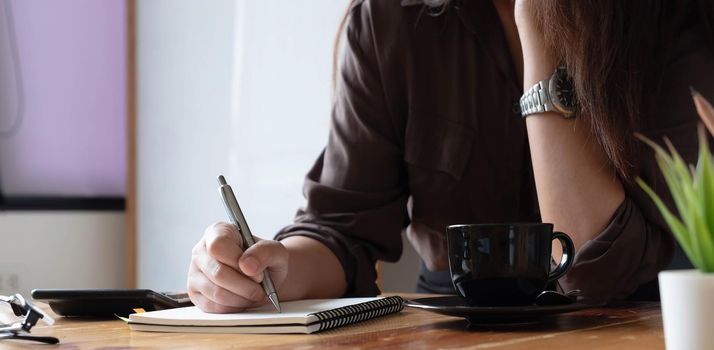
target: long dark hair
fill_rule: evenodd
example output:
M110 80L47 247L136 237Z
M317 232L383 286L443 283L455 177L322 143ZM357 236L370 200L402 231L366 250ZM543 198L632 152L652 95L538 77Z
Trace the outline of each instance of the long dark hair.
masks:
M577 0L573 1L553 0L530 1L539 30L543 33L548 50L561 62L565 64L574 84L579 108L579 114L590 127L591 133L602 147L617 174L626 182L630 182L637 174L638 145L633 135L640 123L640 118L653 104L652 98L657 95L668 47L673 39L671 35L676 32L674 19L690 13L697 15L700 28L714 49L714 0ZM333 69L333 82L336 73L339 43L347 17L341 22L335 43L335 53ZM427 4L439 9L433 13L448 11L451 0L429 0ZM357 1L351 0L348 9L352 8Z
M684 20L696 19L687 16L697 13L701 30L711 39L709 44L714 44L712 29L713 0L676 1L662 0L580 0L574 1L544 0L531 3L531 8L550 51L567 66L568 71L573 80L580 112L590 126L591 132L598 141L620 177L626 181L632 180L637 173L637 153L639 146L632 133L638 130L641 115L653 112L654 99L658 94L668 49Z

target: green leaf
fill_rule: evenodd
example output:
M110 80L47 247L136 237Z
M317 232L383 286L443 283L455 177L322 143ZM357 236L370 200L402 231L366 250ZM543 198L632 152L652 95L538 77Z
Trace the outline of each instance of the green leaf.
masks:
M712 243L711 238L706 234L706 226L705 221L700 209L699 203L697 202L692 204L691 210L685 214L690 217L691 226L688 226L688 230L692 239L693 249L698 256L702 265L697 267L704 271L709 271L710 266L714 267L714 250L712 250Z
M660 211L667 224L687 255L695 266L703 271L714 272L714 167L708 145L702 128L699 130L700 152L698 158L698 166L694 168L686 163L669 140L665 139L667 150L642 135L635 135L641 140L650 146L655 152L655 158L671 194L680 217L675 216L652 188L639 178L635 180L652 199Z
M686 163L676 150L672 144L669 139L665 138L665 142L670 151L672 163L673 170L677 178L678 182L684 192L687 197L695 194L689 191L693 190L693 178L692 173Z
M706 231L705 216L701 203L700 195L698 195L697 184L694 179L691 170L670 141L665 138L665 142L670 152L676 178L675 182L680 186L684 198L684 202L681 206L685 210L680 210L680 214L688 230L691 241L693 254L697 255L702 264L699 268L708 272L710 266L714 268L714 252L711 239L708 235L702 235L702 231ZM672 185L669 190L673 190Z
M676 207L680 214L687 211L687 206L683 189L680 183L679 177L674 166L674 159L669 155L665 149L643 135L636 132L635 136L648 145L655 151L655 158L669 188Z
M693 261L703 261L701 255L700 246L698 237L694 236L695 216L690 213L692 205L692 195L693 191L689 189L692 185L686 167L676 165L675 157L668 154L660 148L661 152L657 152L656 157L657 162L663 174L672 196L682 222L686 229L684 232L690 247L690 258Z
M676 169L671 158L664 158L658 154L656 158L658 165L662 172L666 183L674 200L674 203L680 215L687 211L687 202L684 187L679 179L679 177L676 172Z
M660 211L665 221L680 244L680 245L693 264L698 267L702 266L701 261L696 253L694 253L689 233L687 229L681 221L668 209L666 205L651 187L646 184L639 176L636 181L650 197Z
M702 216L703 223L701 229L698 233L703 246L702 254L711 258L707 262L707 271L714 272L714 171L712 168L712 159L707 140L703 128L699 127L699 152L695 178L696 192L699 198L700 213Z

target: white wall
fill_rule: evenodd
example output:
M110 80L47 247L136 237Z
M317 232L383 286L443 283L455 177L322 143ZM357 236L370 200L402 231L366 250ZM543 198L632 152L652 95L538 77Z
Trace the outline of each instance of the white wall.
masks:
M301 188L305 175L327 142L331 103L331 75L333 42L341 17L346 9L347 1L324 0L300 1L240 1L236 13L236 65L234 85L236 96L231 128L236 137L231 138L231 180L255 233L271 239L274 233L291 221L297 209L305 204Z
M126 288L126 251L125 216L123 212L25 211L26 212L0 212L0 291L1 295L18 292L29 298L29 290L37 288Z
M229 124L231 112L233 56L233 32L234 2L229 0L200 1L182 0L137 1L137 190L138 286L163 290L184 290L191 248L208 224L224 217L222 205L218 196L216 176L228 170Z
M153 0L137 2L138 42L138 190L139 286L164 290L184 289L191 246L200 238L204 228L213 221L226 219L214 180L217 174L224 173L234 189L254 233L270 239L278 229L291 222L297 208L304 205L301 188L304 176L325 144L329 127L332 47L339 22L347 6L347 1L324 0L300 1L227 1ZM413 278L403 290L413 290ZM412 260L407 266L417 266Z

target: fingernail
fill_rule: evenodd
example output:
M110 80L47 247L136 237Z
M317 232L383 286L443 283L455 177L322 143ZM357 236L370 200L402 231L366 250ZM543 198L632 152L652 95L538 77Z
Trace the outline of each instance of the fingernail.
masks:
M245 272L249 273L253 273L257 271L259 265L257 260L253 257L244 257L243 260L242 265L244 269Z

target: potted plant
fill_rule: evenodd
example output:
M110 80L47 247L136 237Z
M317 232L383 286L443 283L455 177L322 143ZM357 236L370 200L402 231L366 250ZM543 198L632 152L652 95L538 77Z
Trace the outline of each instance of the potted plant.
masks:
M670 142L666 139L667 149L638 134L638 137L654 149L657 162L663 174L675 204L677 215L671 211L655 192L641 178L637 179L638 184L645 190L655 203L672 232L696 269L692 270L662 271L659 275L659 283L666 344L667 349L711 349L714 344L714 330L711 323L711 316L714 312L714 170L711 153L704 129L699 127L699 152L696 167L686 164ZM699 93L692 91L697 110L710 132L714 136L714 109Z

